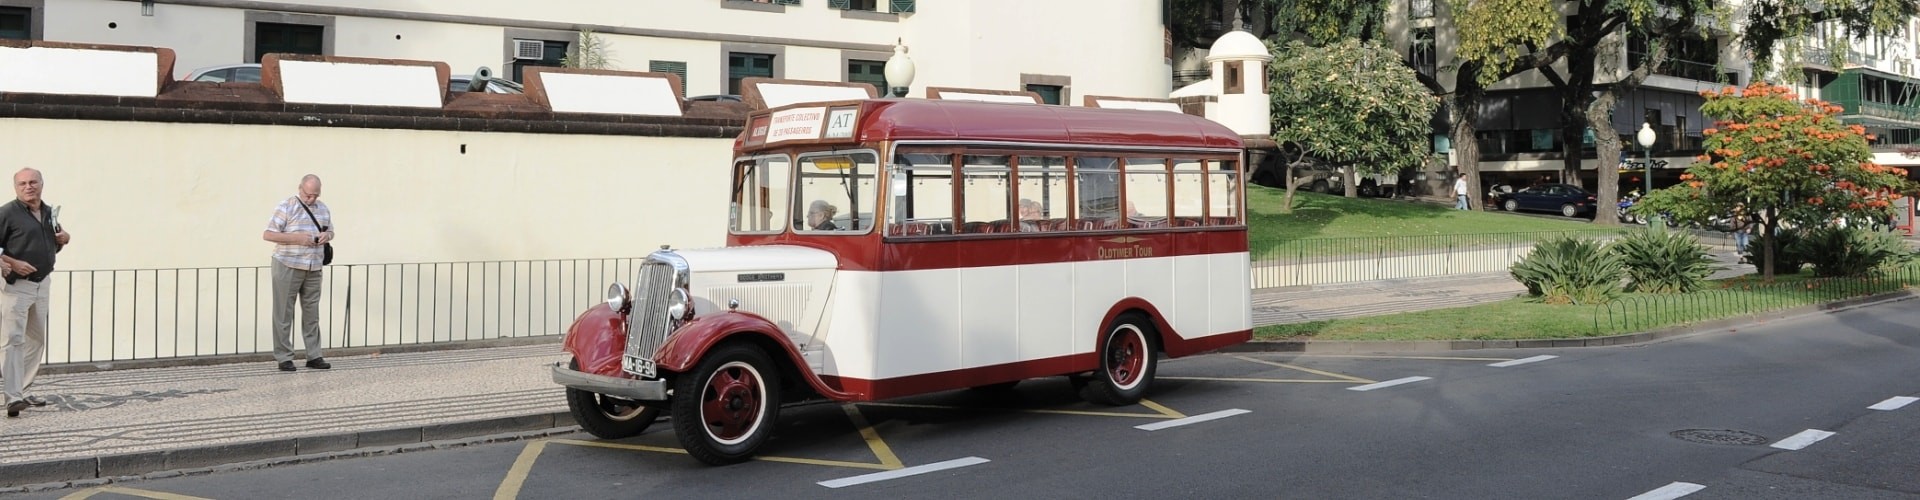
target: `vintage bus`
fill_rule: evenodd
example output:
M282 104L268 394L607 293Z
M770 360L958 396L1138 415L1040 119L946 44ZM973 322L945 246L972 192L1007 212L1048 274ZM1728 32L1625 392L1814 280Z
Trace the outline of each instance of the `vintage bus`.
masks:
M1089 401L1112 405L1134 404L1149 389L1159 358L1185 356L1245 341L1251 336L1249 265L1244 206L1242 141L1230 130L1206 119L1172 112L911 99L870 99L786 106L754 113L734 150L728 247L717 249L662 249L645 258L631 284L611 284L605 302L583 312L563 342L574 361L552 367L579 425L598 437L614 439L637 435L666 410L682 445L693 458L716 465L746 460L770 436L783 403L818 398L855 403L963 388L1008 388L1022 379L1066 375Z

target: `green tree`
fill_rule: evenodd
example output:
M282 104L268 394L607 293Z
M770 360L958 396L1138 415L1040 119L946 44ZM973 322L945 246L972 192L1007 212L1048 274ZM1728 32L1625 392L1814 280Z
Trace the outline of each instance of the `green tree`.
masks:
M1436 94L1448 99L1451 145L1459 172L1469 178L1469 198L1472 208L1480 208L1483 185L1480 178L1476 119L1480 114L1487 87L1517 74L1545 67L1557 61L1565 52L1565 44L1556 44L1537 51L1531 48L1544 46L1562 34L1553 0L1454 0L1440 2L1441 9L1451 14L1457 42L1452 67L1454 79L1451 91L1444 90L1442 82L1423 77L1422 81Z
M1733 213L1734 205L1742 203L1748 212L1762 214L1762 236L1776 234L1783 220L1801 227L1823 226L1841 217L1883 219L1891 213L1890 206L1908 186L1905 170L1876 164L1868 141L1872 138L1860 125L1847 125L1835 117L1843 108L1816 100L1799 100L1788 87L1757 83L1744 89L1729 87L1719 92L1701 92L1708 99L1701 112L1716 120L1715 128L1705 130L1707 155L1701 156L1682 176L1684 183L1650 193L1634 211L1669 212L1678 220L1702 220L1710 216ZM1764 238L1762 272L1769 281L1773 276L1777 238Z
M1347 165L1346 195L1355 196L1357 173L1388 173L1419 165L1425 157L1429 121L1439 101L1417 81L1415 72L1402 63L1402 56L1390 48L1374 43L1349 39L1317 48L1295 40L1277 51L1271 67L1271 85L1274 140L1298 156L1287 162L1288 178L1307 155ZM1294 184L1290 182L1285 205L1290 211Z

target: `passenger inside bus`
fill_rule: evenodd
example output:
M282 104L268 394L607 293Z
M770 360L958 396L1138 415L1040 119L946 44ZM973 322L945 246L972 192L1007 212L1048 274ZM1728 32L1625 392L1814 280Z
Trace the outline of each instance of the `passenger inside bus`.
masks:
M1042 230L1041 223L1045 221L1042 212L1042 208L1040 203L1030 199L1022 198L1019 202L1019 224L1021 232L1037 232Z
M824 231L832 231L840 229L832 220L839 210L824 200L814 200L810 205L806 217L807 227L813 230Z

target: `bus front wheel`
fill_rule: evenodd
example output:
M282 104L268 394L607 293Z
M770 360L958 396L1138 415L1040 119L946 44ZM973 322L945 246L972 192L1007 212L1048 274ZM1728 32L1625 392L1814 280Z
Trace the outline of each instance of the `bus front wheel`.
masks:
M676 434L684 449L694 458L711 465L722 465L742 462L751 457L773 432L779 409L780 381L771 361L764 352L747 344L730 344L711 351L693 372L678 376L674 384L675 390L670 407Z
M568 388L565 393L569 408L577 424L594 436L604 439L620 439L635 436L645 431L657 418L660 412L658 408L642 405L636 402L578 389ZM578 360L570 362L570 369L578 370Z
M1102 337L1099 353L1100 363L1081 393L1082 397L1090 402L1115 406L1131 405L1141 400L1155 375L1157 362L1157 351L1154 344L1157 335L1151 323L1137 313L1120 316Z

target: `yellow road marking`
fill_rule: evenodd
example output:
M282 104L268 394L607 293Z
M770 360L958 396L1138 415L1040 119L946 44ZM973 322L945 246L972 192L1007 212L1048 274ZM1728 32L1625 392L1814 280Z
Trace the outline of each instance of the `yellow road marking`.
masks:
M523 485L535 462L544 449L548 441L542 440L529 443L523 450L511 467L503 481L497 489L494 496L494 500L510 500L517 499Z
M160 500L209 500L201 497L123 487L105 486L77 492L61 497L64 500L73 500L86 499L102 493L108 493Z
M1231 357L1243 360L1258 363L1281 367L1325 376L1332 377L1365 384L1378 382L1372 380L1341 374L1308 368L1277 362L1258 359L1245 356L1236 355Z
M854 404L842 404L843 408L857 428L873 453L880 463L894 469L903 468L904 464L900 461L887 444L883 441Z
M1167 407L1145 399L1141 399L1139 404L1154 410L1172 419L1185 418L1186 415Z
M1369 359L1405 359L1428 360L1447 360L1470 361L1511 361L1514 359L1508 358L1457 357L1431 356L1402 356L1380 355L1348 355L1326 354L1303 354L1298 357L1356 358Z
M874 403L869 402L858 404L868 406L910 408L994 412L1006 412L1097 416L1127 417L1136 418L1167 418L1163 415L1155 414L1066 410L988 408L917 404L893 403Z
M1361 383L1350 380L1316 379L1273 379L1251 378L1211 377L1157 377L1162 379L1179 380L1242 382L1285 383L1338 383L1342 384Z

